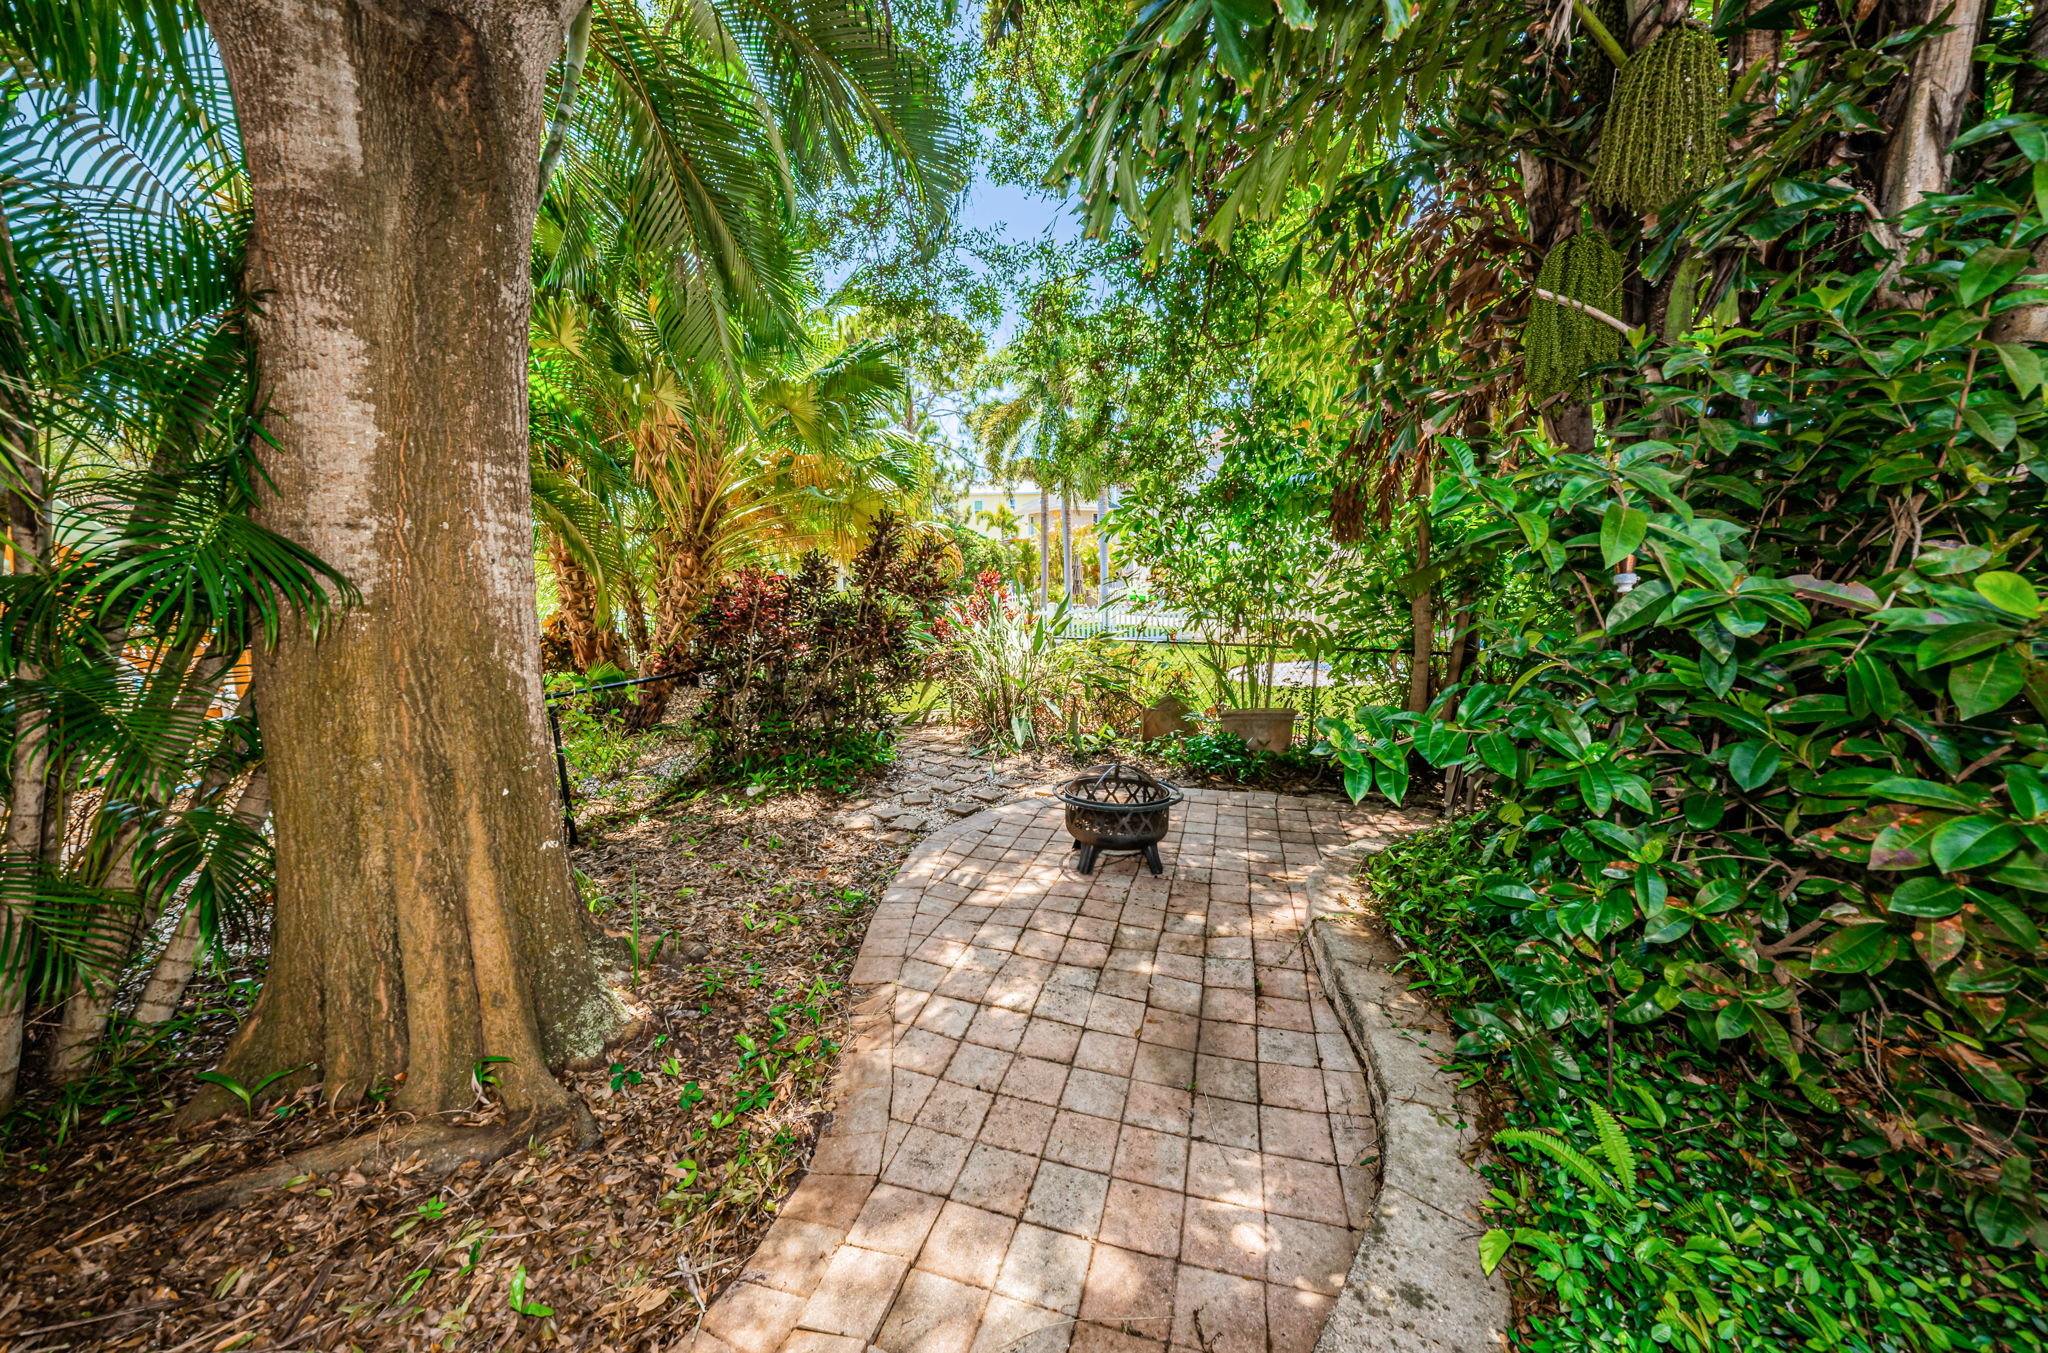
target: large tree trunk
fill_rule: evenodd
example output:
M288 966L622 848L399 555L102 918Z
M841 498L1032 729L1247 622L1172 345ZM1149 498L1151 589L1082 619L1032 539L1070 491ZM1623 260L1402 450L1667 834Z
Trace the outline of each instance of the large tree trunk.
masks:
M202 0L235 98L253 196L248 291L265 299L250 321L271 433L261 521L318 553L360 588L362 602L316 638L299 625L256 661L279 856L272 961L259 1003L225 1055L223 1071L246 1084L286 1068L315 1067L328 1100L347 1103L388 1084L396 1107L426 1116L474 1104L478 1065L490 1066L505 1104L518 1115L568 1116L573 1101L548 1068L597 1056L621 1023L618 1003L602 979L572 882L553 795L540 685L529 506L526 378L530 250L545 71L562 47L564 0Z
M9 566L15 574L33 573L45 565L50 539L47 499L27 381L0 379L0 453L5 459L5 483L1 485ZM9 812L3 849L6 868L28 870L45 857L44 825L51 766L49 737L42 708L23 693L17 698L13 755L9 768ZM10 1107L16 1096L28 1015L28 963L31 951L32 907L11 887L0 901L0 1114ZM16 301L13 243L4 216L0 214L0 322L8 368L18 374L25 372L28 337ZM15 683L33 682L42 675L35 661L16 655Z
M132 1020L138 1025L156 1025L166 1022L176 1013L195 972L203 936L198 906L186 906L136 1005ZM234 814L243 827L259 831L270 812L268 769L258 765L235 804Z
M2015 72L2009 111L2015 113L2040 110L2048 104L2048 72L2034 66ZM2035 63L2048 63L2048 0L2034 0L2031 10L2026 51Z
M568 640L575 668L582 672L607 662L624 667L625 655L615 628L598 622L598 587L595 579L561 540L551 533L547 539L549 563L556 583L557 611L563 636Z
M1881 205L1885 215L1894 218L1927 196L1948 191L1951 165L1950 145L1960 133L1966 106L1972 92L1972 56L1990 11L1990 0L1930 0L1922 21L1944 21L1946 29L1927 40L1915 53L1902 109L1886 150Z
M1535 252L1531 276L1535 274L1550 249L1577 230L1579 218L1578 196L1584 185L1584 177L1570 166L1524 151L1519 158L1525 211ZM1595 448L1595 432L1590 405L1561 399L1550 404L1542 414L1544 429L1550 440L1579 454L1591 455Z
M12 763L9 768L9 810L4 848L7 869L30 870L45 856L44 821L50 768L49 739L44 712L38 703L24 698L18 701ZM9 889L0 901L0 1113L13 1104L18 1084L28 1012L28 963L31 950L32 907L16 889ZM6 527L13 572L28 574L41 566L48 540L41 472L30 430L10 407L6 415L11 425L0 431L6 450L11 491L6 493ZM41 674L34 662L20 662L14 674L17 684L35 681Z

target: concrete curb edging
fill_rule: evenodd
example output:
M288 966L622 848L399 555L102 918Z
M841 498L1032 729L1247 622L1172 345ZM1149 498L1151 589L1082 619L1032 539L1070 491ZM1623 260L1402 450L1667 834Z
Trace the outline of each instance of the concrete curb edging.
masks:
M1390 938L1357 911L1353 873L1362 859L1386 847L1382 839L1329 852L1308 876L1308 949L1327 994L1367 1072L1368 1094L1380 1133L1380 1187L1373 1218L1315 1348L1315 1353L1468 1353L1505 1348L1511 1312L1506 1283L1482 1271L1477 1244L1488 1184L1470 1163L1482 1150L1475 1105L1441 1067L1454 1042L1442 1020L1391 970L1400 953Z

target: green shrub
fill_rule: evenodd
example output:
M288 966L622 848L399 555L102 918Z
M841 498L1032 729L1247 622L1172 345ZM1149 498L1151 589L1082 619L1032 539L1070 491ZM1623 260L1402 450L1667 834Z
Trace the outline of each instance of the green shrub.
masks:
M1922 304L1888 309L1880 266L1788 284L1746 322L1638 356L1659 369L1652 402L1620 427L1609 455L1545 454L1440 485L1439 508L1490 513L1495 524L1476 531L1578 608L1570 624L1501 634L1488 653L1488 680L1446 694L1424 719L1389 710L1327 730L1352 786L1404 792L1411 753L1497 798L1498 856L1475 888L1505 913L1516 943L1504 1000L1486 1004L1467 1041L1506 1055L1532 1095L1565 1075L1563 1040L1619 1023L1656 1027L1715 1061L1744 1049L1769 1060L1815 1111L1835 1116L1875 1189L1958 1202L1991 1245L2048 1247L2048 948L2048 614L2037 534L2048 509L2048 414L2037 353L1979 338L1993 309L2021 271L2027 256L1981 235L2033 238L2042 222L1987 184L1965 214L1943 204L1916 210L1921 260L1904 274Z
M745 568L722 580L705 601L696 625L691 662L712 684L694 719L705 740L708 769L715 775L791 787L850 783L858 769L886 760L898 701L925 677L925 638L949 585L938 566L944 546L929 536L910 543L899 521L885 514L842 580L820 554L809 555L792 575Z
M1531 1351L1708 1349L2039 1349L2048 1346L2048 1257L1971 1250L1963 1207L1862 1186L1869 1170L1831 1118L1817 1113L1775 1063L1744 1056L1738 1044L1706 1057L1657 1031L1623 1028L1609 1050L1604 1028L1575 1036L1568 1026L1555 1051L1559 1090L1546 1098L1515 1099L1484 1048L1461 1053L1452 1069L1490 1083L1503 1102L1505 1124L1486 1172L1494 1186L1495 1226L1479 1243L1488 1268L1506 1261L1535 1297L1519 1347ZM1514 991L1521 936L1516 909L1486 897L1476 886L1496 865L1487 855L1502 826L1490 816L1473 816L1398 842L1369 861L1364 872L1384 922L1407 951L1401 963L1412 985L1454 1006L1465 1023L1483 1019L1472 1003L1500 1002Z

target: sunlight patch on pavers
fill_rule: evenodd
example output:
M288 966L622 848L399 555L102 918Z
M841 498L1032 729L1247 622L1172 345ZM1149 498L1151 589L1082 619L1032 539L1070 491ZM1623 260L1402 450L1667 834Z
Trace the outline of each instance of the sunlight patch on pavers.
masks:
M1153 879L1131 858L1104 860L1092 877L1077 875L1057 804L1033 800L977 814L926 839L879 904L851 979L866 996L834 1086L835 1113L811 1167L742 1277L706 1314L693 1353L1144 1353L1150 1349L1309 1353L1370 1217L1375 1136L1359 1066L1300 943L1307 912L1304 881L1326 850L1415 828L1419 817L1270 794L1192 791L1163 847L1168 873Z

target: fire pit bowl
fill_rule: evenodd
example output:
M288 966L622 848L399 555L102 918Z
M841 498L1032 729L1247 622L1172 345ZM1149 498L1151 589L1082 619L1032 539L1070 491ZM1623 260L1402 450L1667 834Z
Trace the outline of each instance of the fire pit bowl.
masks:
M1171 809L1185 797L1178 788L1135 767L1114 763L1100 771L1078 776L1067 783L1057 797L1065 806L1066 827L1080 853L1079 872L1090 875L1098 856L1105 852L1142 854L1152 874L1161 875L1164 869L1156 846L1169 830Z

